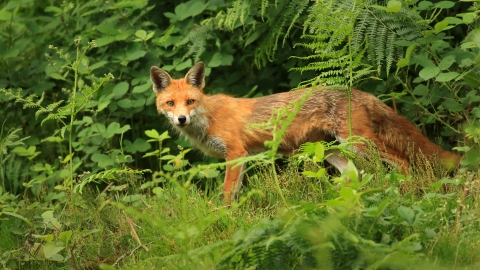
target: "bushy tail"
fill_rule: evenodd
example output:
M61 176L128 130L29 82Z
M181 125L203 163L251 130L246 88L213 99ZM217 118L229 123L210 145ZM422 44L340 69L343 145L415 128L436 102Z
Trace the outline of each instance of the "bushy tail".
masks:
M384 104L376 102L377 109L376 111L382 112L382 115L376 119L378 129L377 129L379 138L386 144L386 146L400 153L406 159L410 161L417 161L423 157L432 158L438 155L443 166L449 170L457 166L461 159L461 157L451 152L443 150L441 147L429 141L410 121L394 112L391 108Z

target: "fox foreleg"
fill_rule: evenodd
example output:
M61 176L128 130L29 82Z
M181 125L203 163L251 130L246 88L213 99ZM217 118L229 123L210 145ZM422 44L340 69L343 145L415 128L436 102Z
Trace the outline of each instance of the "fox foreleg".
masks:
M232 200L236 199L240 190L243 178L243 172L247 164L240 164L236 164L226 165L226 170L223 189L224 193L223 199L226 203L231 204ZM226 161L232 161L238 158L245 157L248 153L245 151L240 151L235 153L227 154Z

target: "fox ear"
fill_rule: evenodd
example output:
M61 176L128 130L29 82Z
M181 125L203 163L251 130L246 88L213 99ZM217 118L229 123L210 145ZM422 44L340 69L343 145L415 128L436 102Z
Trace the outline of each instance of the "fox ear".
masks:
M198 62L192 67L186 75L185 78L186 82L191 85L198 89L203 89L205 85L205 67L203 62Z
M172 80L172 79L169 74L160 68L155 66L152 66L150 70L150 77L153 84L153 89L156 93L160 92L169 86Z

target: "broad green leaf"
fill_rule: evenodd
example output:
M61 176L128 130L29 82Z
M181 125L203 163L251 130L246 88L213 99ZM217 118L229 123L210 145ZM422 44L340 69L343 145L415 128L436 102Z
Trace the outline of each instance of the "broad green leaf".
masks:
M183 18L186 18L195 16L203 12L207 6L207 5L202 2L204 1L195 1L197 2L193 2L192 4L182 15Z
M348 187L342 187L340 191L340 195L344 200L348 201L352 201L356 197L355 192L352 188Z
M41 215L45 223L48 223L48 227L54 229L60 230L61 229L61 225L57 218L56 219L53 215L53 211L46 211Z
M453 7L455 4L455 2L449 1L441 1L439 2L434 4L435 7L438 8L448 9Z
M132 107L131 100L129 99L123 99L116 102L116 104L120 107L126 109L128 109Z
M145 40L147 36L147 32L144 30L137 30L135 34L135 36L136 36L141 39L144 40Z
M461 13L463 14L459 14L456 16L461 16L463 21L464 21L465 24L469 24L473 22L473 20L478 16L474 13Z
M152 129L153 130L146 130L145 133L148 137L156 139L160 137L160 135L156 130Z
M436 81L441 82L447 82L455 79L459 74L460 73L454 72L448 72L444 73L440 73L436 78Z
M389 0L387 4L387 8L386 11L389 12L393 13L398 12L401 10L402 4L400 1L393 0Z
M428 95L429 91L428 87L426 85L422 84L418 84L415 88L413 92L415 95L424 96Z
M399 206L397 209L397 213L407 221L407 223L412 224L414 224L413 223L415 219L415 213L411 208L403 206Z
M441 32L442 30L446 29L449 24L448 20L445 20L445 19L441 21L437 23L436 23L434 27L437 32Z
M441 70L445 70L449 68L456 60L455 61L455 57L450 55L442 59L438 66Z
M175 70L180 71L191 67L192 66L192 62L191 59L187 59L187 60L183 62L178 64L177 66L176 64Z
M443 107L444 107L448 110L452 112L459 112L464 110L463 108L457 101L453 100L449 99L451 100L447 100L442 103Z
M57 73L53 72L55 73L50 73L49 76L54 79L59 80L65 80L62 75L61 75L58 73Z
M4 60L5 59L12 58L18 56L18 55L20 52L21 51L17 48L14 47L12 48L7 51L2 55Z
M118 99L122 97L127 93L129 88L129 84L126 82L119 82L113 89L114 99Z
M68 231L61 232L59 235L59 239L66 244L64 245L67 246L68 246L68 243L73 233L72 230L68 230Z
M91 160L97 163L99 167L103 168L105 167L112 166L114 165L114 161L110 156L103 154L96 153L91 156Z
M433 3L429 1L422 1L418 3L418 5L417 9L420 10L424 10L430 7Z
M51 257L59 252L65 248L63 247L58 247L55 242L48 242L43 245L43 249L44 255L46 259L50 259Z
M209 63L208 64L209 67L217 67L221 65L222 63L222 57L221 53L217 52L213 55L213 56Z
M423 67L436 67L436 65L429 59L424 55L422 54L418 55L414 55L413 57L414 61Z
M427 80L433 78L439 74L440 72L440 68L436 67L424 67L419 73L419 75L422 79Z
M88 67L90 71L92 71L103 66L109 62L106 61L100 61L96 63L92 65L91 65Z
M96 29L103 34L108 35L114 35L119 33L118 29L113 26L114 25L106 24L102 24L97 26L96 25Z
M97 46L97 47L101 47L109 44L115 41L115 38L113 36L109 36L107 37L103 37L95 40L95 42Z
M142 57L146 54L146 51L140 50L138 51L137 51L127 54L127 57L124 59L127 61L131 61L136 60Z
M147 82L148 83L142 84L144 85L135 86L133 89L132 93L142 93L150 89L151 89L152 85L152 83L149 79Z

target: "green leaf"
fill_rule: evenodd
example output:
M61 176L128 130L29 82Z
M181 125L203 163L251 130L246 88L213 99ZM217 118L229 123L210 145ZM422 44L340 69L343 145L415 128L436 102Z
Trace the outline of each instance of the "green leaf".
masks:
M449 68L456 60L455 61L455 57L450 55L442 59L438 66L441 70L445 70Z
M419 2L417 9L420 10L424 10L430 7L433 3L429 1L423 1Z
M462 107L457 101L453 100L447 100L442 103L443 107L444 107L448 110L452 112L459 112L465 110Z
M53 215L53 211L46 211L41 215L42 217L44 222L49 224L46 226L52 229L60 230L61 229L61 225L57 218L56 219Z
M114 35L119 33L118 29L113 26L113 25L106 24L102 24L97 26L96 25L96 29L103 34L108 35Z
M435 7L438 8L448 9L453 7L455 4L455 2L449 1L441 1L439 2L434 4Z
M59 80L65 80L62 75L59 74L54 72L55 73L50 73L49 76L54 79Z
M316 146L315 150L315 154L314 161L317 162L322 162L324 158L324 145L321 143L317 143Z
M134 87L132 93L142 93L146 91L152 87L152 83L149 79L145 84Z
M175 70L180 71L188 68L192 66L192 62L191 59L187 59L187 60L183 62L176 65Z
M100 61L94 64L89 66L88 68L91 72L92 71L103 66L109 62L106 61Z
M403 206L399 206L397 209L397 213L403 218L408 222L406 223L412 224L414 224L413 223L415 219L415 213L411 208Z
M436 67L436 65L429 59L424 55L423 54L412 56L415 61L415 63L417 63L423 67Z
M387 7L386 11L392 13L399 12L401 10L402 4L400 1L392 0L391 0L387 3Z
M355 192L352 188L348 187L342 187L340 191L340 197L347 201L351 201L356 197Z
M50 12L59 14L63 13L63 10L55 6L49 6L45 8L44 11L46 12Z
M135 60L136 60L142 57L146 54L146 51L140 50L138 51L136 51L132 53L127 54L127 57L124 59L129 62Z
M147 36L147 32L144 30L137 30L135 34L135 36L136 36L141 39L144 40L145 40Z
M129 84L126 82L119 82L113 89L114 99L117 99L122 97L127 93L129 88Z
M115 38L113 36L109 36L107 37L103 37L95 40L95 42L97 46L97 47L101 47L109 44L115 41Z
M59 235L59 239L66 245L64 246L68 246L68 243L73 233L72 230L68 230L68 231L61 232Z
M6 211L2 211L1 213L0 211L0 217L3 214L11 216L18 218L26 223L33 228L34 228L34 226L32 222L23 216L18 214ZM2 208L5 209L7 208Z
M156 139L158 139L160 136L158 132L156 130L152 129L153 130L146 130L145 133L148 137Z
M186 18L195 16L203 12L207 6L206 4L205 4L201 1L196 1L198 2L193 2L193 4L182 14L183 19Z
M441 82L447 82L452 80L459 76L459 73L455 72L448 72L444 73L440 73L436 78L436 81Z
M116 104L122 108L127 109L132 107L132 104L130 99L123 99L116 102Z
M58 247L55 242L48 242L43 245L43 250L45 258L48 259L52 258L52 256L53 256L65 248L63 247Z
M426 85L422 84L418 84L415 88L413 92L415 95L424 96L428 95L429 91L428 87Z
M217 52L213 55L213 56L209 63L208 64L209 67L217 67L221 65L222 63L222 57L221 53Z
M441 21L437 23L436 22L434 29L435 27L436 32L440 32L445 29L446 29L449 24L448 20L445 20L445 19Z
M476 13L461 13L463 14L459 14L456 16L461 16L463 21L464 21L465 24L469 24L473 22L473 20L477 17Z
M91 156L91 160L97 163L99 167L103 168L114 165L114 161L110 156L103 154L96 153Z
M440 68L436 67L424 67L419 73L419 75L422 79L427 80L433 78L439 74L440 72Z

